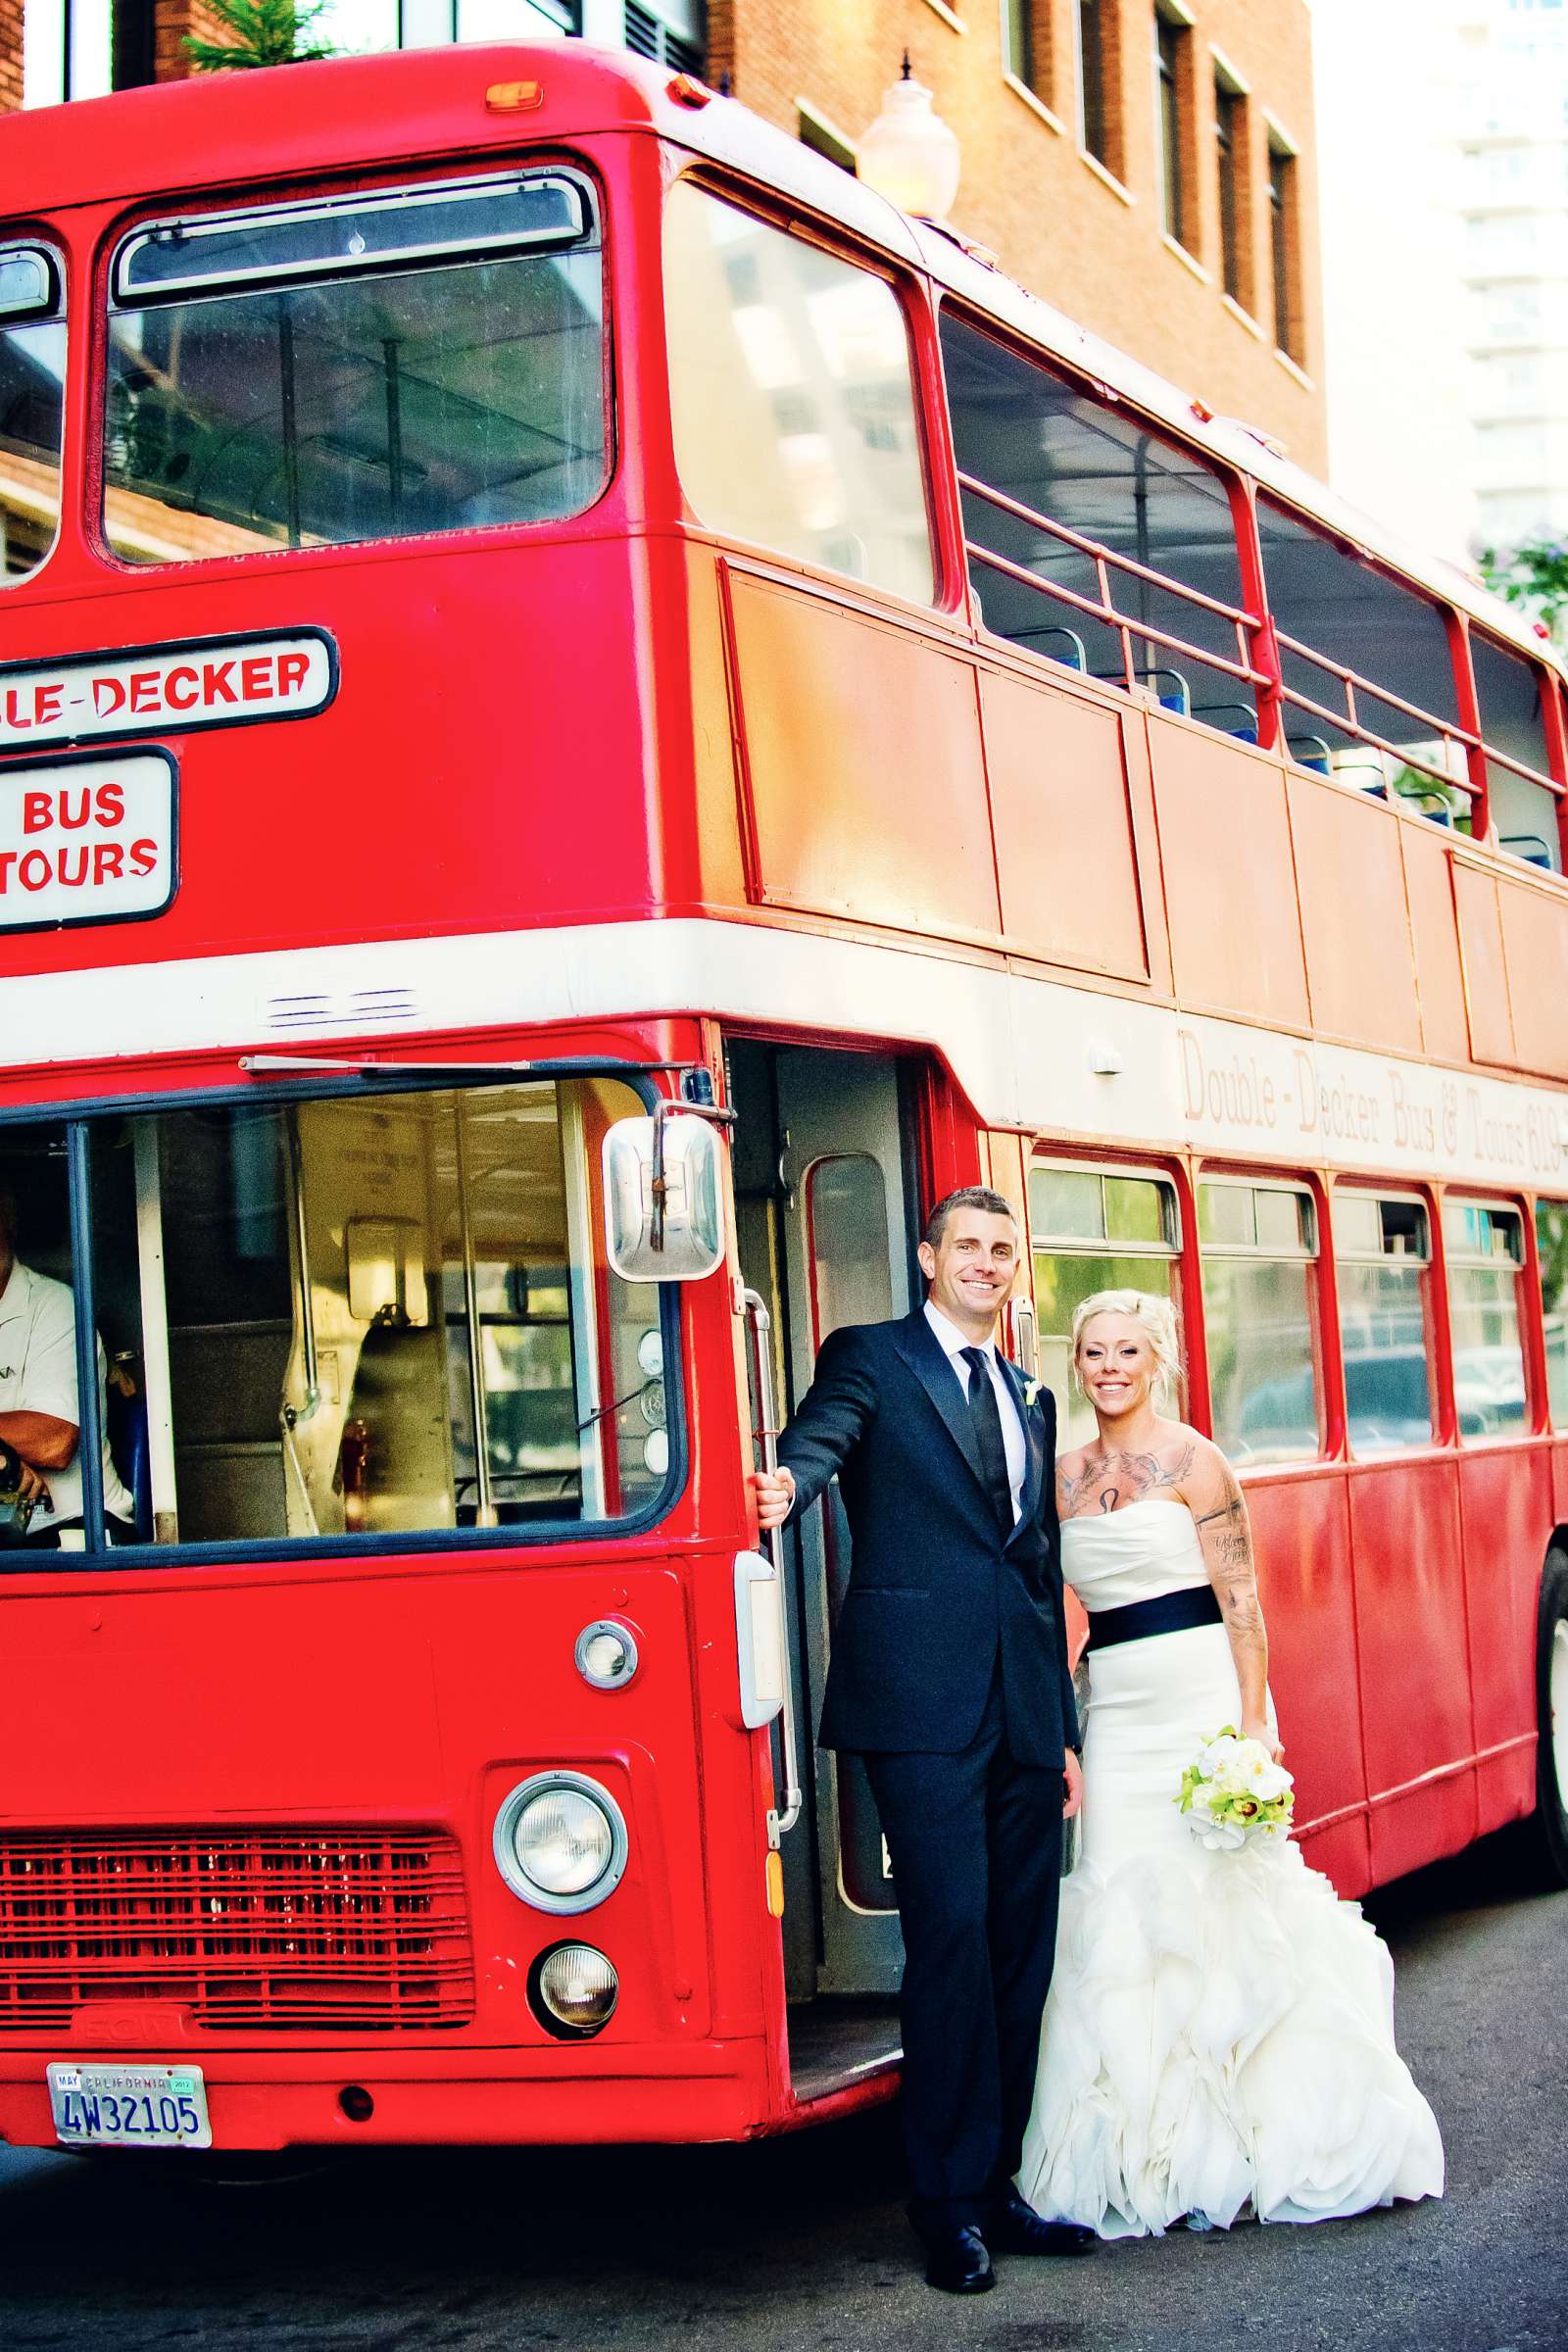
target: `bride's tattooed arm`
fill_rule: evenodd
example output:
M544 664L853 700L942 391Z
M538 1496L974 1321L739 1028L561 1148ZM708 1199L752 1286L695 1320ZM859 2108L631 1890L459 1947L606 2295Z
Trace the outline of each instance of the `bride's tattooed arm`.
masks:
M1246 1501L1233 1470L1216 1447L1206 1446L1196 1469L1186 1482L1186 1496L1196 1524L1207 1573L1221 1610L1236 1668L1242 1700L1242 1730L1274 1750L1277 1742L1266 1728L1268 1649Z

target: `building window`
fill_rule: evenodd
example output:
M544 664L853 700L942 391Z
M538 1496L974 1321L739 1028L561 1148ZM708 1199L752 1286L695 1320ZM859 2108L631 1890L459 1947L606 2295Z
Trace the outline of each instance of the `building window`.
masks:
M1156 8L1154 56L1156 106L1163 227L1168 236L1191 251L1196 245L1196 208L1192 201L1188 147L1191 30L1186 23Z
M1250 228L1248 100L1244 90L1227 79L1222 69L1216 69L1215 95L1215 133L1218 178L1222 276L1224 292L1243 309L1250 312L1253 304Z
M1427 1211L1420 1201L1346 1191L1335 1195L1335 1248L1348 1435L1352 1452L1361 1460L1430 1446L1434 1437L1432 1358L1431 1247Z
M1106 37L1112 28L1105 23L1108 0L1077 0L1076 23L1078 135L1083 149L1113 172L1119 172L1118 123L1109 101L1112 85L1113 42Z
M1200 1187L1199 1215L1214 1441L1231 1459L1247 1463L1310 1458L1319 1453L1321 1421L1315 1277L1316 1241L1312 1200L1304 1188L1225 1180L1206 1182Z
M641 0L625 0L624 45L634 53L678 71L700 75L705 69L705 30L700 0L663 0L662 7L642 6Z
M1051 0L1003 0L1004 66L1006 74L1049 105L1053 100Z
M1277 349L1299 364L1305 355L1300 322L1299 276L1299 235L1296 154L1272 131L1269 142L1269 191L1274 308L1274 332Z

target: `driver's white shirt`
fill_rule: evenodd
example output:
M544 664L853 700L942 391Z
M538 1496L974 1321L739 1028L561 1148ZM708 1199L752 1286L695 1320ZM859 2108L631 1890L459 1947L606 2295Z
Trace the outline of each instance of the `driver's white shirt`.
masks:
M14 1260L0 1302L0 1414L33 1410L79 1426L74 1296L69 1286ZM35 1534L82 1517L82 1496L79 1454L65 1468L42 1471L54 1505L52 1514L38 1507L31 1522ZM111 1461L106 1439L103 1449L104 1507L112 1517L134 1520L134 1503ZM96 1344L101 1423L104 1417L108 1359L100 1338Z

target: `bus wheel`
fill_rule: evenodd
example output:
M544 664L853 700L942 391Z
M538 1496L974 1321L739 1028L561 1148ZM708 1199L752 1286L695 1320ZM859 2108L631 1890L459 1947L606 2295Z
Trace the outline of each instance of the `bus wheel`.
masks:
M1537 1691L1539 1732L1538 1760L1538 1803L1532 1825L1537 1857L1544 1875L1553 1884L1568 1885L1568 1551L1555 1544L1548 1551L1543 1578L1538 1634Z

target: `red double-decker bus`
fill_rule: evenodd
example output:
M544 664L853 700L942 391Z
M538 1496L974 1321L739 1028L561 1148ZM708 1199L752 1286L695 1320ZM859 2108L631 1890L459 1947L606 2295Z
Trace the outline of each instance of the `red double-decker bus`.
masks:
M758 1550L746 1477L829 1329L911 1303L919 1216L951 1185L986 1179L1019 1203L1032 1265L1013 1339L1061 1394L1074 1301L1112 1281L1170 1293L1185 1323L1189 1413L1247 1479L1307 1855L1352 1893L1526 1816L1549 1864L1568 1862L1568 936L1563 676L1543 643L1471 581L1389 543L1274 454L700 83L571 46L377 58L149 90L8 121L0 134L0 480L9 629L0 686L0 1438L30 1410L80 1428L52 1498L1 1550L0 2134L71 2145L742 2138L883 2097L896 2080L896 1892L858 1766L810 1745L848 1542L831 1501L775 1561ZM56 1334L46 1398L25 1316Z

